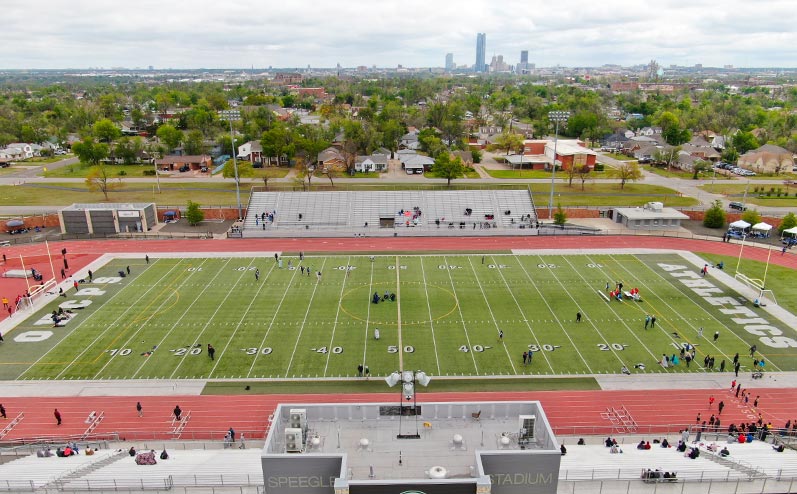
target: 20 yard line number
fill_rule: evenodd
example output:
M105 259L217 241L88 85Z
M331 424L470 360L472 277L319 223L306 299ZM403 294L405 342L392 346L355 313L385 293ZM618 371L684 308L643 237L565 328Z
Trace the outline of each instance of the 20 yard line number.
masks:
M627 344L611 343L600 343L596 345L601 351L621 351L625 350L628 346Z

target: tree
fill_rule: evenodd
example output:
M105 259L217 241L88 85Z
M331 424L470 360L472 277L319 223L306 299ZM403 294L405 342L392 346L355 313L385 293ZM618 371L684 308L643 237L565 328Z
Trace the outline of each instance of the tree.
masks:
M75 143L72 147L73 152L75 153L81 163L95 166L99 165L102 160L108 157L109 151L108 145L101 143L96 143L92 138L86 138L85 140L79 143Z
M336 178L340 176L340 172L338 170L331 168L324 168L322 171L323 175L324 175L329 179L332 186L334 187L334 178Z
M742 213L741 218L744 221L753 225L761 222L761 214L757 210L753 209L748 209Z
M778 227L779 232L782 234L784 230L786 230L797 226L797 216L792 212L787 213L782 219L780 224Z
M187 204L186 218L190 226L195 226L204 220L204 212L200 208L199 204L190 200L189 200Z
M704 160L696 160L693 165L693 179L698 179L699 174L703 172L711 169L711 163Z
M186 155L199 155L203 154L204 149L204 136L201 131L197 130L190 130L184 140L184 151Z
M450 187L452 179L460 178L465 175L466 169L460 157L452 159L450 154L446 152L447 153L441 153L436 159L431 171L434 176L447 179L447 185Z
M617 167L610 170L609 176L620 180L620 188L623 189L627 181L632 181L632 182L643 179L641 170L636 162L632 162L624 161Z
M102 163L95 165L90 169L85 181L90 191L102 191L106 201L109 200L108 192L122 187L121 179L114 179L110 177L108 168Z
M585 187L585 182L589 177L592 170L589 165L586 164L580 167L577 167L577 173L581 181L581 190L584 191Z
M759 143L756 137L750 132L742 132L740 131L733 136L732 141L732 146L739 155L742 155L749 151L759 147Z
M142 151L143 145L140 138L131 139L127 137L122 137L117 143L114 149L114 157L118 159L121 158L126 166L136 162L138 158L138 154Z
M234 163L233 159L229 159L225 164L222 171L222 176L225 178L235 178L236 175L235 170L235 163L237 163L237 169L238 182L240 185L240 178L250 178L254 176L254 169L252 163L246 160L238 160Z
M567 214L565 210L561 206L561 204L558 204L553 219L554 224L562 227L566 224L567 220Z
M658 148L653 152L652 159L655 164L660 164L664 165L669 169L677 159L679 153L683 148L680 146L672 146L674 147L662 148Z
M523 144L523 137L519 134L504 132L496 137L493 144L489 145L489 150L505 150L507 156L512 151L516 151L522 148Z
M264 183L264 186L267 191L268 188L268 183L269 179L273 178L277 178L281 174L278 170L266 168L267 169L262 170L263 174L262 178Z
M101 142L110 143L121 136L121 131L113 122L108 119L102 119L94 123L92 130L93 135Z
M296 151L296 137L292 131L282 123L278 123L268 130L263 133L261 137L261 145L265 156L269 157L269 163L272 158L276 158L279 166L282 157L292 158Z
M183 132L169 124L166 124L159 127L156 133L157 137L167 146L168 150L167 152L170 152L179 146L183 139Z
M726 214L723 208L720 200L716 200L709 209L706 210L704 216L703 225L708 228L723 228L726 220Z

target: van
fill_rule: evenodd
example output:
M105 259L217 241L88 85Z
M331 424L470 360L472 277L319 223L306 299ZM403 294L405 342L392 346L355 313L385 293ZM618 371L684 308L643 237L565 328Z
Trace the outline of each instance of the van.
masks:
M734 209L741 211L746 211L746 207L743 203L734 201L729 203L729 208Z

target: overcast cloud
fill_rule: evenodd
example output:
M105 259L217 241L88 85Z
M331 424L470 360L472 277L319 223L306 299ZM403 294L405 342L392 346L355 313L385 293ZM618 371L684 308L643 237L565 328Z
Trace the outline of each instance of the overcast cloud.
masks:
M295 67L373 66L442 67L446 53L453 52L456 65L474 64L476 32L487 33L487 60L500 53L509 64L518 63L521 50L529 50L529 61L540 66L597 66L609 63L632 65L656 59L660 64L751 67L797 67L797 3L793 0L602 0L453 0L131 0L3 0L0 9L4 22L0 34L0 68L21 69L31 68L140 67L170 68Z

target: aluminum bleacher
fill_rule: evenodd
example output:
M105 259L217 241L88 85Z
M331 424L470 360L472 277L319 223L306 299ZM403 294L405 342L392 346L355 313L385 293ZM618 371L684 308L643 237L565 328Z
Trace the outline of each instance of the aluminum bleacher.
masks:
M296 234L300 231L310 234L318 233L347 235L353 233L369 235L391 235L395 232L407 231L421 235L442 234L441 230L479 230L479 234L491 233L502 234L534 234L528 227L537 219L530 192L526 190L502 190L483 189L479 190L404 191L276 192L252 192L242 235L249 238ZM262 223L262 213L276 211L273 223L266 220L266 227Z
M38 457L34 454L23 457L0 465L0 491L26 490L31 491L42 487L65 477L79 472L114 456L117 452L113 450L97 450L94 455L88 456L81 454L68 457Z
M166 490L178 487L227 487L257 485L263 485L263 480L260 448L247 449L169 450L169 458L165 460L157 459L156 465L137 465L133 457L127 456L120 460L104 466L78 478L68 480L59 483L59 489L76 491L93 490ZM156 450L156 458L161 453Z

